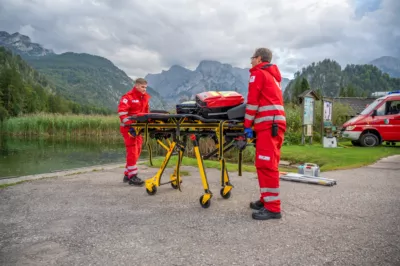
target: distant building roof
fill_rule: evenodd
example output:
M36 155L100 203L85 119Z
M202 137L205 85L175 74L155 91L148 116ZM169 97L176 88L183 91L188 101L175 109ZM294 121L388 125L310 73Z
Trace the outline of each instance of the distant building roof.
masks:
M317 93L313 90L307 90L303 92L299 95L298 96L299 98L303 98L307 96L312 96L317 100L319 100L319 97Z
M376 100L376 97L337 97L333 98L334 102L338 102L340 103L349 105L353 112L348 115L350 116L356 116L358 112L359 113L362 112L365 108L375 100Z

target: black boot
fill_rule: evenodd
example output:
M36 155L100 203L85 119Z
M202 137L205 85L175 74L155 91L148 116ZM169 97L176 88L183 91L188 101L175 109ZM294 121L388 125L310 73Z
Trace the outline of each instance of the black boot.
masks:
M128 176L126 175L124 175L123 182L125 183L129 181Z
M129 185L138 186L142 186L144 185L144 181L143 181L138 177L135 175L133 176L129 179Z
M282 217L281 214L281 213L270 212L269 210L265 209L265 207L262 207L258 212L254 212L252 215L252 218L256 220L262 220L275 219L279 219Z
M258 201L252 202L250 204L250 208L255 210L259 210L264 207L264 205L259 199Z

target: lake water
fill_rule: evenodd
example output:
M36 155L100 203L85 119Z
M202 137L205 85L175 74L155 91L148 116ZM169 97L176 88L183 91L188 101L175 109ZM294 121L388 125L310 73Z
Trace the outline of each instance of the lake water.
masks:
M125 148L122 140L118 141L74 140L69 141L49 139L35 140L24 139L18 138L0 137L0 178L16 177L20 176L53 172L70 169L110 163L125 163ZM141 156L143 158L148 158L148 152L144 149Z

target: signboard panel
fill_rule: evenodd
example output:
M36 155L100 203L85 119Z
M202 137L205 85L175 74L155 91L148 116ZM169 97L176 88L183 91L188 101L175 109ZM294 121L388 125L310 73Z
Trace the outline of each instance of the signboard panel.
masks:
M324 106L323 107L323 120L326 121L332 121L332 110L333 112L332 107L332 102L328 101L323 101Z
M314 119L314 98L309 97L305 97L304 100L304 105L303 124L305 125L313 125Z

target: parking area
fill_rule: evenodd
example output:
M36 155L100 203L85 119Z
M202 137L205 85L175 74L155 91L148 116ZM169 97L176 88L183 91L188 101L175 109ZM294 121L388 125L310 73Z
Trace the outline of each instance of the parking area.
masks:
M400 156L393 156L368 167L321 173L325 177L337 179L338 185L330 187L281 181L281 192L283 215L282 220L266 221L252 221L249 202L258 198L258 182L254 173L245 173L240 177L234 172L230 173L234 188L230 199L221 199L218 169L207 169L211 190L214 194L209 209L200 208L199 199L203 192L198 170L193 167L182 167L191 174L183 177L182 192L172 189L170 185L159 186L156 196L149 196L143 188L132 187L122 182L123 168L109 168L104 170L32 181L9 187L0 190L0 265L258 265L400 265ZM151 177L158 169L141 167L142 178ZM168 179L171 168L162 177Z

